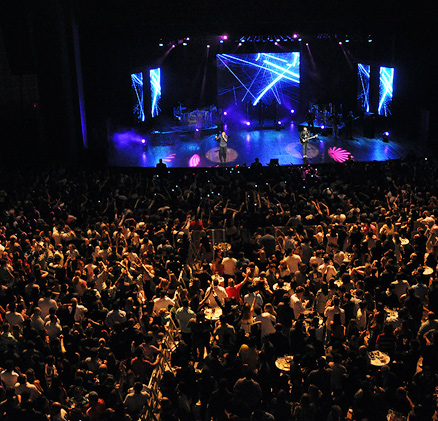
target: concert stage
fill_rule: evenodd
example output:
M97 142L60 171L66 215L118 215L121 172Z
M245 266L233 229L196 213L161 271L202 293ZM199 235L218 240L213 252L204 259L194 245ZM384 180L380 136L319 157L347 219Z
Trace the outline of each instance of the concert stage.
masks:
M217 127L209 127L202 129L182 130L175 126L170 126L160 131L146 133L137 128L132 128L114 133L111 137L108 158L109 165L117 167L155 167L160 158L169 167L210 167L219 166L218 143L215 139ZM228 116L224 127L229 136L227 160L227 166L250 165L257 157L263 165L268 165L271 159L277 159L280 166L303 164L302 147L299 141L299 128L303 119L283 119L277 127L273 121L265 121L264 126L259 126L257 121L246 121L234 120ZM404 134L390 133L389 142L383 142L383 131L376 130L375 138L368 138L363 135L363 128L359 120L354 125L354 140L345 139L341 130L341 139L334 139L330 131L323 130L316 139L310 141L308 149L308 163L315 164L342 162L348 159L359 161L383 161L403 158L413 153L418 157L426 157L432 155L426 143L412 142Z

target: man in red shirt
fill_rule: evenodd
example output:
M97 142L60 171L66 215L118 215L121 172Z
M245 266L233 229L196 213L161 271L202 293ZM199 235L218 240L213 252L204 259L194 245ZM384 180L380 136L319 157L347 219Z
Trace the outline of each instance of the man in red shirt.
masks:
M248 280L249 276L249 273L247 272L244 277L243 281L236 285L235 284L235 280L232 278L228 280L228 285L225 289L227 296L231 299L235 298L236 302L241 302L241 299L240 292L242 288Z

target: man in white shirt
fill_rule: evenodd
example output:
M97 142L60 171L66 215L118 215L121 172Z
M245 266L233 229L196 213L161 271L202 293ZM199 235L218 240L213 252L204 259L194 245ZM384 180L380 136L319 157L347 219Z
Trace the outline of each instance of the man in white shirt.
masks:
M306 306L307 302L302 302L302 297L304 293L304 289L302 286L298 286L295 291L295 293L291 295L290 302L290 307L293 309L294 313L294 317L296 321L302 313L306 310Z
M160 293L160 297L158 297L153 300L154 302L153 311L153 315L158 315L158 314L161 308L162 309L168 310L169 306L174 306L175 304L174 300L173 300L166 295L166 291L162 290Z
M212 285L208 287L205 293L206 297L208 295L207 303L209 307L213 308L215 307L219 307L219 305L216 300L213 294L215 294L220 302L221 306L225 304L225 299L229 296L226 292L225 288L219 285L219 281L216 279L214 279ZM212 294L209 294L210 290L212 290Z
M15 387L15 391L16 395L22 395L23 392L28 392L30 395L30 399L34 400L43 394L37 388L35 385L28 382L26 374L20 374L18 378L18 383L16 383Z
M254 305L254 309L261 308L263 307L264 301L262 295L256 290L255 286L251 285L248 288L249 292L245 295L243 299L244 303L248 303L251 306L254 300L254 297L256 297L256 300Z
M182 300L182 307L178 308L175 313L175 317L178 322L179 327L181 331L182 338L189 346L190 344L191 329L189 326L189 320L196 318L196 313L190 309L188 300Z
M136 382L133 387L133 391L127 394L123 402L129 415L134 419L138 419L141 411L148 401L149 395L146 391L143 391L143 384L140 382Z
M290 255L283 259L282 262L285 262L290 270L290 271L293 275L299 268L299 265L302 261L301 257L295 252L291 251ZM298 249L299 248L295 249L298 250Z
M334 296L332 301L333 305L326 308L324 314L326 318L326 325L327 331L331 331L331 325L334 320L335 314L339 314L340 316L340 320L342 325L345 325L345 311L341 308L339 307L340 301L339 297L338 296Z
M235 276L236 267L237 261L233 256L231 252L228 252L228 253L227 257L223 258L222 263L224 267L224 272L223 272L226 278L232 277Z
M19 377L18 373L14 371L14 364L12 360L7 360L5 363L5 370L2 371L0 376L5 388L14 388L16 383L17 383Z
M118 322L122 323L126 321L126 313L123 309L122 311L119 307L121 303L117 302L113 305L113 309L110 311L108 313L105 320L105 325L109 327L110 328L112 328L116 322Z
M52 292L51 290L47 290L44 297L39 299L38 304L38 306L41 310L41 315L42 319L45 319L49 314L50 307L51 308L55 308L56 311L58 308L57 302L52 298Z
M337 272L333 264L328 255L325 255L323 264L321 264L318 268L318 270L322 275L324 279L324 275L327 283L328 282L335 277L335 276Z
M262 338L268 335L275 333L275 329L274 327L276 323L276 318L274 315L267 311L269 309L268 306L273 306L270 304L266 304L264 309L265 311L255 317L255 323L260 322L261 324L261 336Z

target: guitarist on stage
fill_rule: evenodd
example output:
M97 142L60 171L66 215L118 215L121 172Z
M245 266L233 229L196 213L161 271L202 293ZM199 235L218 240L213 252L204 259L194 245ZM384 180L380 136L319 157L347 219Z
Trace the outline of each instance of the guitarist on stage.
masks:
M307 126L304 126L302 131L300 133L299 138L301 145L302 143L302 148L303 158L307 158L307 151L309 140L317 137L317 135L311 136Z

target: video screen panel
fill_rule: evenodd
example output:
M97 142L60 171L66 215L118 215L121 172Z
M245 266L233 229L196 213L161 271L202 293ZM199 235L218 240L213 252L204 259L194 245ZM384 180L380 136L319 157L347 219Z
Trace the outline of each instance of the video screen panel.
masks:
M144 106L143 85L143 72L138 72L140 73L135 73L131 74L131 86L133 94L134 99L134 103L133 112L139 122L144 122L145 120Z
M289 108L295 108L299 101L300 69L300 52L282 52L280 53L223 54L216 54L218 81L218 101L220 107L225 108L231 105L237 106L250 103L255 107L261 100L265 104L269 104L275 101L280 105Z
M150 81L151 103L151 114L152 118L158 116L160 111L161 93L161 75L160 68L156 68L154 69L150 69L149 76L150 74Z
M394 68L386 67L380 67L379 80L379 99L378 114L384 116L390 116L392 113L392 106L394 83Z
M358 104L361 110L365 112L369 112L370 110L369 85L370 87L370 65L366 64L358 63L358 89L357 96Z

